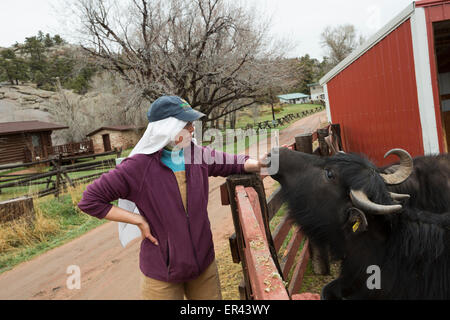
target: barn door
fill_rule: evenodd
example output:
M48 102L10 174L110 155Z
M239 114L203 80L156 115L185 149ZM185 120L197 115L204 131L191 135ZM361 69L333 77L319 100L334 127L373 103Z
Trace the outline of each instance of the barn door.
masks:
M440 105L442 125L444 137L444 143L449 153L450 149L450 20L438 22L433 24L437 67L437 72L438 76Z
M106 134L101 137L103 137L104 151L107 152L111 151L112 150L111 146L110 135L108 134Z

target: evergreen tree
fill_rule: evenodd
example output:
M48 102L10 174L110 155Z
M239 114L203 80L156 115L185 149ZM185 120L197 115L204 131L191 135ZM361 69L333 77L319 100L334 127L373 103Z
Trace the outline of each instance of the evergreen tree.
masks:
M52 47L54 44L54 42L49 33L48 32L45 36L44 43L45 47L48 48Z
M70 53L54 56L49 49L56 45L62 45L66 43L65 40L58 35L52 37L49 33L45 34L41 31L36 36L28 37L23 44L16 43L12 49L7 49L0 52L0 81L7 81L13 84L19 84L19 81L26 81L30 80L36 84L39 88L47 90L55 90L57 79L61 81L62 86L67 89L71 89L80 94L84 94L88 92L90 80L97 70L94 66L84 61L77 61Z
M295 75L297 80L293 91L310 95L310 89L307 84L317 83L331 68L333 66L329 64L329 58L325 57L321 62L315 58L311 58L307 53L305 56L299 58L293 59L292 63Z
M66 43L66 41L61 38L60 35L56 35L53 37L53 41L55 45L61 45Z
M47 63L45 55L45 47L38 37L35 36L26 38L25 42L21 49L22 54L26 56L29 67L31 80L36 83L40 83L45 82L44 80L47 67ZM39 72L39 81L36 79Z
M14 51L10 49L6 49L1 52L0 57L0 80L2 81L6 80L13 84L19 85L19 81L24 81L28 80L28 76L27 72L28 70L27 65L24 59L17 57Z

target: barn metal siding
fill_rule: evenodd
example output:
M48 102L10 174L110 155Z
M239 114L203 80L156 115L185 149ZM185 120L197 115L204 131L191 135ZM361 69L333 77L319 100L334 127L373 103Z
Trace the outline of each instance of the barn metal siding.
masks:
M410 19L408 19L372 48L327 83L333 122L341 124L343 131L343 138L344 146L347 151L364 153L378 165L385 165L391 163L394 159L383 159L384 154L389 150L395 148L402 148L409 151L413 156L423 155L424 151L421 124L418 103Z
M441 2L440 3L436 2L430 3L429 7L424 3L426 19L427 23L427 30L429 45L429 49L431 73L431 77L433 92L435 108L436 118L436 123L438 132L439 146L441 152L445 152L446 147L444 144L444 133L442 123L440 108L440 101L438 80L437 71L437 63L435 55L435 47L433 23L441 21L450 20L450 2Z

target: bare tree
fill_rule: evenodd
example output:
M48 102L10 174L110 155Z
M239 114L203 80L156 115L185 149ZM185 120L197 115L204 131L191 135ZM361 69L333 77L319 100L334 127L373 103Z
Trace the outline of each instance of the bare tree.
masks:
M91 81L91 89L89 93L85 95L78 95L68 90L64 90L58 82L57 85L57 99L50 100L47 104L49 110L56 122L65 124L70 129L54 132L55 138L63 143L76 142L84 140L87 134L103 126L118 125L144 125L147 123L146 112L148 108L148 103L139 99L133 100L135 94L132 88L124 81L108 72L104 72L94 76ZM135 104L135 108L126 111L123 106L129 104Z
M329 26L325 28L321 35L321 44L327 51L329 61L332 66L336 65L346 58L349 54L365 41L364 37L360 35L359 38L355 28L353 25L346 24L348 25L341 25L334 28Z
M274 81L274 70L281 70L277 66L286 47L273 45L268 35L268 22L251 10L233 5L231 1L221 0L126 0L76 0L75 12L82 22L80 34L86 35L82 44L84 50L97 60L101 67L116 72L136 89L136 97L152 101L162 95L178 95L188 100L193 107L209 116L205 121L214 121L226 115L253 104L261 88ZM141 104L133 103L126 106L127 110Z
M64 143L84 141L86 132L84 128L86 124L90 119L89 115L83 112L81 102L80 104L81 97L69 91L62 89L59 79L57 79L57 87L58 99L52 100L48 102L49 108L48 108L53 117L58 123L62 123L69 127L69 129L63 130L55 133L55 137Z

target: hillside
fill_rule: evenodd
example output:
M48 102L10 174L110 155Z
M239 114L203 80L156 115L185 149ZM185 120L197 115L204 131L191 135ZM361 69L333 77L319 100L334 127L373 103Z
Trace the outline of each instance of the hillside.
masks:
M26 121L37 120L47 122L57 122L49 112L49 103L58 99L56 93L48 91L37 89L31 84L27 85L13 86L9 85L2 83L4 84L0 84L0 122L7 122ZM52 135L53 144L61 144L65 142L56 135Z
M6 82L12 85L17 85L28 82L34 83L36 87L45 90L56 91L59 85L63 88L73 90L79 94L83 94L87 92L89 88L89 82L91 78L97 71L95 65L83 54L83 50L77 45L70 44L56 34L53 38L48 34L45 35L41 32L36 36L26 38L25 43L16 43L13 47L0 49L0 82Z

